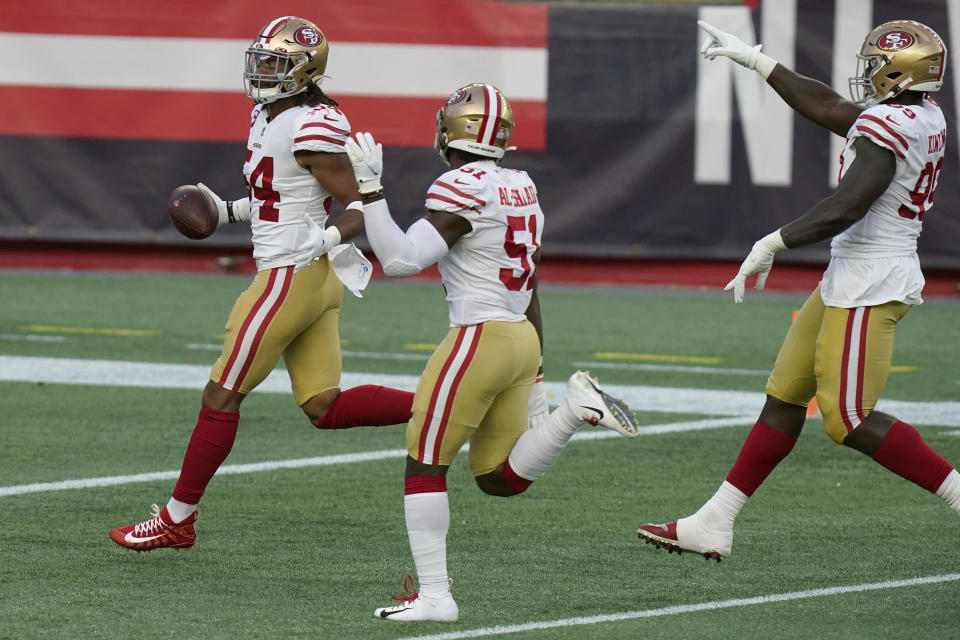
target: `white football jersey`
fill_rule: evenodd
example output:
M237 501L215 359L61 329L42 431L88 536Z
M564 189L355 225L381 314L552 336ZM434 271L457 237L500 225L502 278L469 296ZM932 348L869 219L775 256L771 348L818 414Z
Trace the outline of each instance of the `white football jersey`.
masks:
M305 242L309 231L304 216L307 212L323 228L334 200L310 172L297 164L293 151L304 150L321 152L344 153L346 140L350 133L350 124L340 108L323 105L315 107L301 106L287 109L268 122L266 108L257 104L251 115L252 122L243 172L250 192L253 253L259 270L291 265L303 267L313 259Z
M893 153L896 160L895 174L886 191L876 200L864 218L833 238L831 245L831 261L823 278L822 295L825 305L842 307L870 306L892 301L919 305L924 282L916 252L923 216L932 208L935 189L942 166L946 136L946 123L939 105L928 98L919 105L880 104L863 111L850 129L841 159L841 179L856 157L853 143L861 136Z
M526 172L498 167L493 160L470 163L441 175L429 188L426 199L426 209L433 211L449 212L462 216L470 222L472 230L460 238L438 264L449 307L450 326L468 326L491 320L518 322L523 320L532 296L535 267L532 257L540 246L544 217L538 203L536 187Z

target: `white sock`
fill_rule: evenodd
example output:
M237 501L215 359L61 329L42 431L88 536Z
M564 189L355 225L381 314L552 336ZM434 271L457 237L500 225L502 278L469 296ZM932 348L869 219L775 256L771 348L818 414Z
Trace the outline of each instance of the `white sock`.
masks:
M725 480L714 495L699 509L695 515L703 517L711 528L732 528L735 518L746 502L749 496Z
M943 499L960 515L960 474L954 468L947 476L935 494Z
M410 547L418 575L419 592L425 599L439 599L450 595L446 563L446 536L449 529L450 519L448 496L447 492L412 493L404 496L405 519Z
M168 513L175 524L183 521L196 511L197 505L185 503L172 498L171 497L166 506Z
M556 410L549 416L557 421L557 428L561 429L568 434L568 438L574 434L584 422L581 418L569 405L568 399L565 396Z
M540 424L524 432L515 444L508 457L510 466L519 476L528 480L535 481L545 473L561 454L571 437L579 428L581 421L562 401L560 406Z

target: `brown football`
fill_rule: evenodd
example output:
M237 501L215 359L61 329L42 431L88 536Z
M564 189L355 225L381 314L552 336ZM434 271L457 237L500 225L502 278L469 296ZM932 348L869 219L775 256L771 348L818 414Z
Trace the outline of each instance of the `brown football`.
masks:
M219 218L216 204L200 189L194 185L182 185L173 190L168 199L168 213L173 224L180 233L191 239L203 239L208 237L216 230Z

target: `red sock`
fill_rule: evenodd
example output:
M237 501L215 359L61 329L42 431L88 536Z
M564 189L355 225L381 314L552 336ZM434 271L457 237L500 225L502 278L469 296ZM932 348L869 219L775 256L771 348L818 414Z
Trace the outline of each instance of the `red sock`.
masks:
M523 493L533 482L533 481L520 476L511 468L509 458L504 463L503 479L518 493Z
M190 504L198 504L208 483L230 452L238 430L239 412L225 412L214 410L204 406L200 409L198 421L188 445L178 481L172 494L174 499Z
M795 444L796 440L759 421L757 421L747 438L736 461L725 480L748 496L753 493L780 462L789 454Z
M898 475L919 485L932 493L936 492L952 469L952 466L926 444L918 432L911 425L898 420L890 429L873 457L875 461Z
M412 415L413 393L376 385L363 385L342 391L330 406L317 428L322 429L340 429L361 426L381 426L407 423Z
M414 476L405 478L404 495L423 493L447 492L445 476Z

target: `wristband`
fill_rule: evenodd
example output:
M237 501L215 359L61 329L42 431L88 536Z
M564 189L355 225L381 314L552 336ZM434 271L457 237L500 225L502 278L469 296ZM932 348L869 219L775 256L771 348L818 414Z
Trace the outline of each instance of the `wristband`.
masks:
M778 62L774 59L760 52L759 52L753 66L754 70L758 73L766 80L773 70L777 66Z
M355 200L346 205L345 210L355 210L361 213L363 212L363 204L361 200Z
M230 223L249 221L251 210L249 198L243 198L233 201L226 201L227 222Z
M384 192L382 188L377 190L369 193L362 193L361 198L363 203L368 203L380 199L384 197Z
M755 244L772 254L787 248L782 238L780 228L757 241Z

